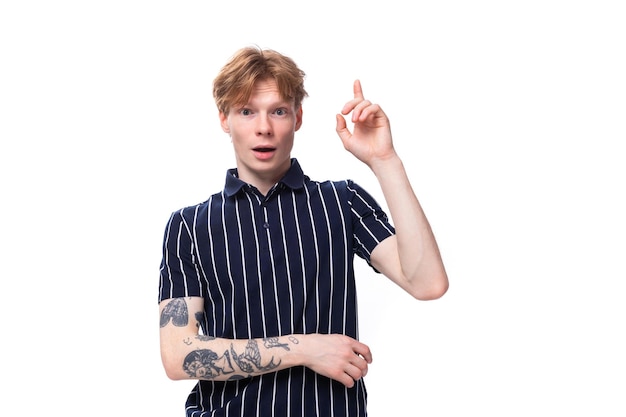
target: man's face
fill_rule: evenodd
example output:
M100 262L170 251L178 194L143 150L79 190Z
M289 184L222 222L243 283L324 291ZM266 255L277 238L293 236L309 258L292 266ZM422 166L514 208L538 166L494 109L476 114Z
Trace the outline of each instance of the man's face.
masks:
M302 108L295 109L293 101L285 101L281 98L276 82L272 79L257 82L248 102L231 108L228 115L220 114L220 118L222 129L231 136L236 158L239 178L258 187L264 188L268 184L272 185L280 179L290 167L290 156L294 141L295 132L300 128L302 121Z

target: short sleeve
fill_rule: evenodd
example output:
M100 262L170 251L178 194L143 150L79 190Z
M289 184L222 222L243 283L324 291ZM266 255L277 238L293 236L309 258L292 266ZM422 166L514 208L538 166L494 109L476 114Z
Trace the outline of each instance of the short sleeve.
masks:
M365 190L353 181L349 180L346 183L349 199L349 203L351 211L354 243L353 248L356 254L370 263L370 255L374 248L383 240L395 234L395 230L389 220L387 215L373 197Z
M162 258L160 268L159 289L158 302L170 298L196 296L202 296L202 281L200 270L197 266L196 248L189 225L184 216L184 210L172 213L165 229L162 248Z

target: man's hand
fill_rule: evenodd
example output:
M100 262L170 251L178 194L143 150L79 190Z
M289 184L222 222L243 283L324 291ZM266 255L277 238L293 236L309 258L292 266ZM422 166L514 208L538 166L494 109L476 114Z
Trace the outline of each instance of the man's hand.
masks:
M377 160L385 160L396 155L393 146L390 125L388 118L379 105L372 103L364 98L360 82L356 80L353 87L354 91L354 98L345 104L340 114L336 115L337 126L336 130L345 148L361 161L370 166ZM354 124L354 132L349 131L344 116L352 113L351 120Z
M320 374L340 382L348 387L354 387L355 381L367 375L368 366L372 361L372 355L368 346L348 336L336 334L309 334L297 336L303 341L298 345L302 348L301 352L304 356L302 361L305 366Z

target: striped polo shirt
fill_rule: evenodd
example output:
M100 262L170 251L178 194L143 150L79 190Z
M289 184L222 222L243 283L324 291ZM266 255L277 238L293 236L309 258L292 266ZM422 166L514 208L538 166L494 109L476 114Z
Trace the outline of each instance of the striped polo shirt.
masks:
M166 226L160 272L159 301L170 298L195 296L204 298L205 313L200 323L203 334L230 339L264 338L291 334L336 333L358 338L357 302L353 263L355 254L369 263L371 252L379 242L393 234L394 230L386 215L371 195L351 180L316 182L305 175L296 159L292 159L291 167L284 177L264 196L254 187L240 180L235 169L228 170L224 190L200 204L173 212ZM366 416L366 388L360 379L352 389L303 367L294 367L260 376L233 381L199 381L188 397L186 411L188 416L275 416L322 417Z

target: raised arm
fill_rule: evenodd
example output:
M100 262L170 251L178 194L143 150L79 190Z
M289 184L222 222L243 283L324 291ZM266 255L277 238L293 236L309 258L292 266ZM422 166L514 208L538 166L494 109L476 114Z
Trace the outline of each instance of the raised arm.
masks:
M345 148L370 168L377 178L388 206L393 223L396 230L396 235L384 240L372 251L371 264L417 299L428 300L441 297L448 290L448 279L433 232L409 180L402 161L394 149L389 119L378 104L374 104L364 98L360 81L354 82L354 98L348 102L337 116L337 132ZM352 132L348 129L344 115L350 114L354 126Z
M200 333L198 316L204 313L203 299L199 297L166 299L159 304L160 322L160 345L162 361L167 375L172 380L194 379L226 381L245 378L277 371L295 366L307 366L316 372L340 382L349 387L354 386L354 381L364 376L372 359L369 347L345 335L332 335L312 334L250 339L228 339L211 337Z

